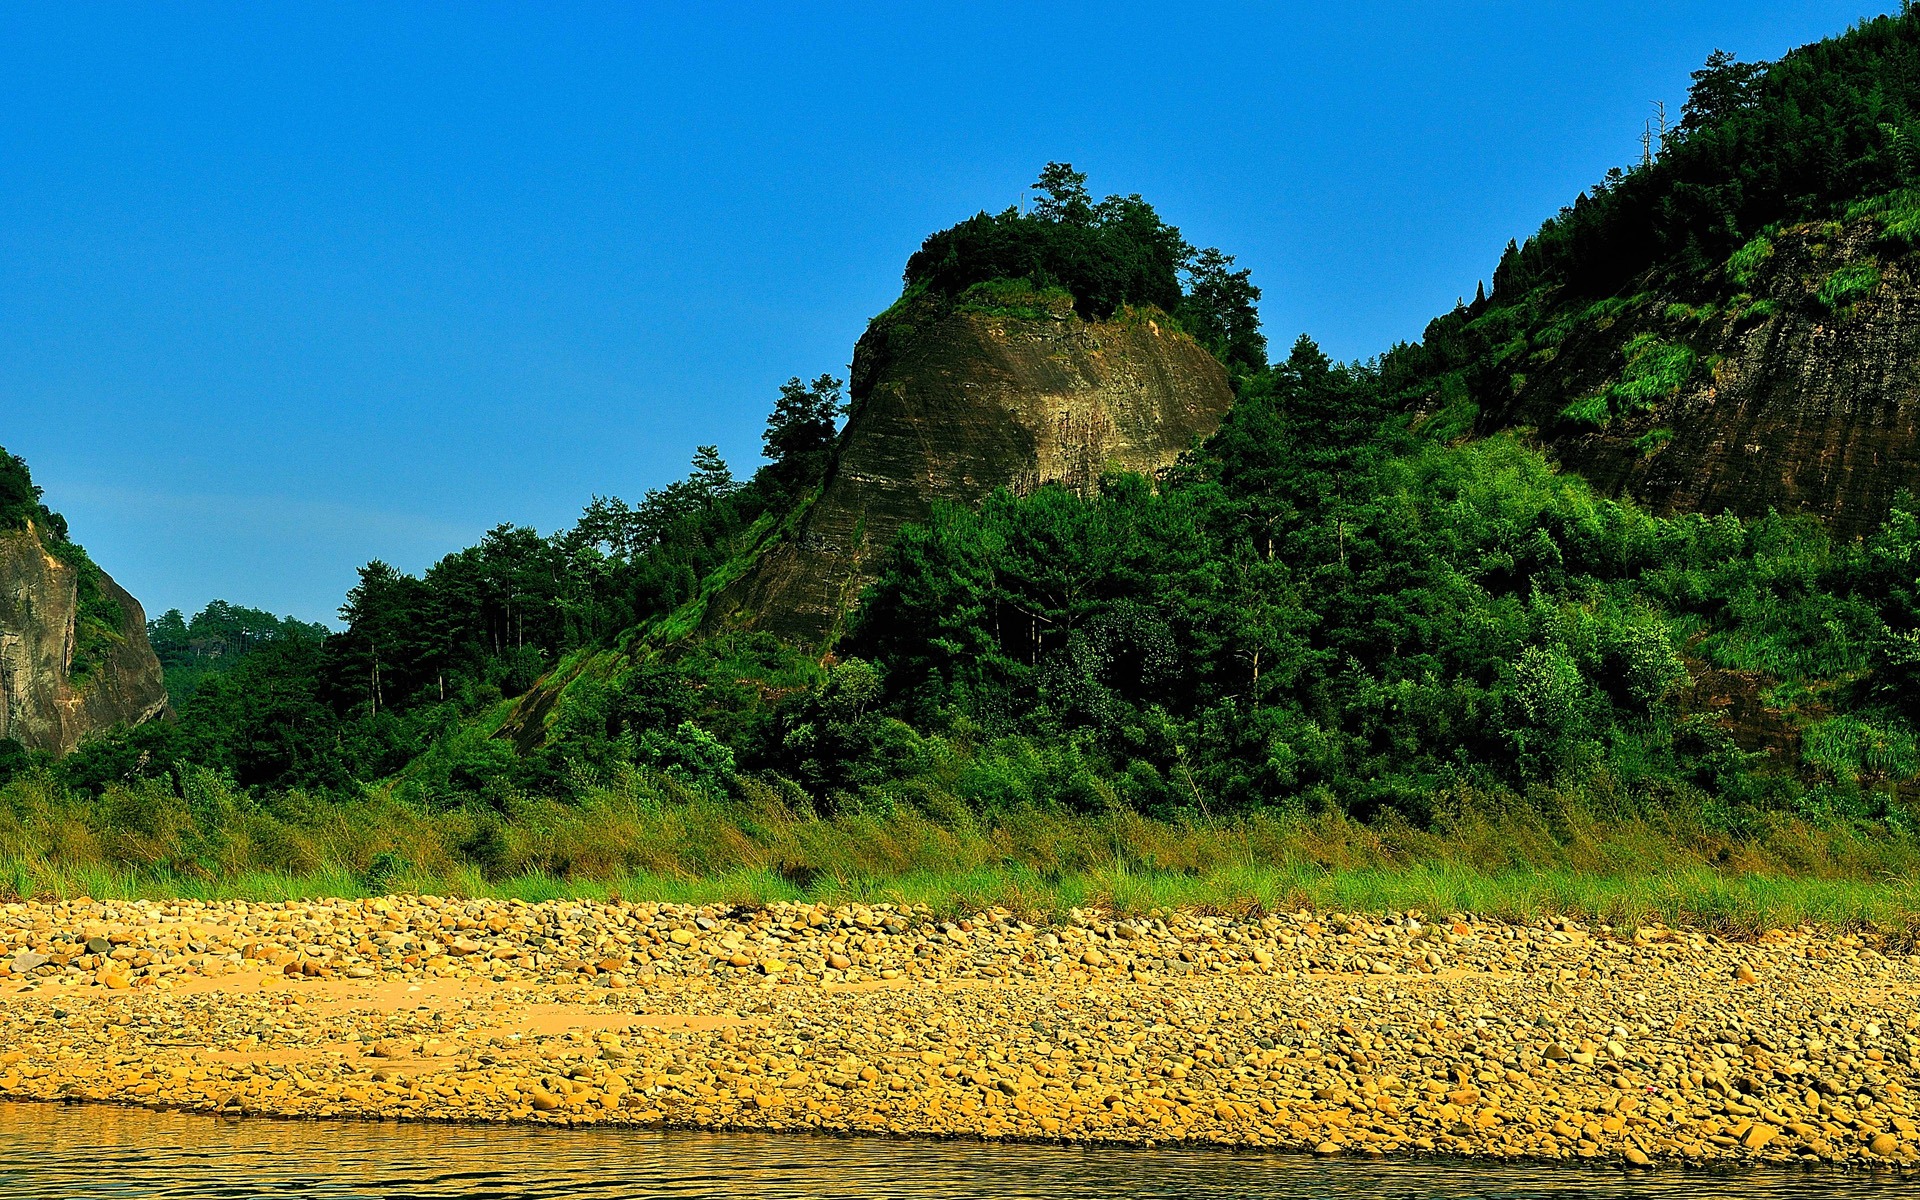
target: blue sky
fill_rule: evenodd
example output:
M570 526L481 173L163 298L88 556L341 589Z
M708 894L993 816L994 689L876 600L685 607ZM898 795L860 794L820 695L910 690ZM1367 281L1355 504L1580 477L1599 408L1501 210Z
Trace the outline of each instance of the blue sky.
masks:
M1568 3L641 5L566 4L89 4L67 1L0 8L0 444L25 457L80 541L153 612L219 599L330 619L358 564L378 556L415 572L502 522L562 527L594 493L634 496L681 475L696 443L714 442L744 476L780 380L843 370L866 319L894 299L904 259L932 229L1015 202L1047 159L1074 161L1096 192L1141 192L1197 244L1217 244L1254 270L1268 333L1281 347L1304 330L1339 358L1366 357L1419 330L1489 273L1499 251L1613 166L1632 159L1653 98L1679 108L1690 72L1716 47L1767 59L1884 8L1870 2Z

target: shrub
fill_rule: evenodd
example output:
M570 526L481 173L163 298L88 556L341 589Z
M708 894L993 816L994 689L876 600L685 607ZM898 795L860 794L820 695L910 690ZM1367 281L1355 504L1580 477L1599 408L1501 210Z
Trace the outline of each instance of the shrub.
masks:
M1650 430L1634 441L1635 448L1643 454L1651 454L1664 445L1674 437L1674 431L1663 427Z
M1837 715L1808 728L1803 735L1802 757L1805 762L1844 781L1856 781L1863 775L1909 777L1920 772L1920 748L1911 729L1890 721L1879 721L1852 715Z
M1774 245L1767 236L1761 235L1753 238L1729 257L1724 269L1725 276L1734 284L1743 289L1750 288L1757 279L1762 269L1771 260L1775 253Z
M1559 415L1569 424L1590 426L1597 429L1604 428L1612 418L1611 400L1607 392L1601 392L1577 400L1564 407Z
M1620 381L1609 390L1616 414L1650 408L1658 401L1678 394L1693 372L1697 359L1693 350L1687 346L1666 342L1652 334L1643 333L1632 339L1624 349L1626 366Z
M1562 419L1572 424L1604 429L1614 418L1631 413L1650 410L1661 400L1677 395L1692 375L1698 360L1694 351L1685 345L1667 342L1652 333L1642 333L1632 338L1622 350L1625 363L1620 379L1602 391L1573 402L1560 411Z
M1031 278L987 280L970 285L957 299L956 308L965 311L1030 319L1044 319L1072 309L1073 299L1066 289L1057 286L1037 287Z
M1837 313L1870 294L1880 283L1882 275L1876 263L1858 263L1836 270L1823 281L1815 298L1831 312Z

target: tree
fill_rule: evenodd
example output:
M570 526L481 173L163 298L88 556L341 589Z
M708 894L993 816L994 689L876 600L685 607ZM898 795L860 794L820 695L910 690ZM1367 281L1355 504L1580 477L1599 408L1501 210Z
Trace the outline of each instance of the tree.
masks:
M763 435L763 451L769 463L765 474L780 498L790 502L819 482L824 475L837 432L837 419L843 409L842 381L824 372L808 385L796 376L783 385Z
M908 262L903 276L909 289L956 298L978 283L1019 280L1038 290L1060 287L1072 295L1077 312L1088 319L1104 319L1124 305L1151 305L1171 314L1183 299L1179 276L1193 254L1177 228L1165 223L1140 195L1112 196L1091 204L1084 187L1084 176L1066 164L1052 163L1034 187L1043 194L1030 214L1012 207L998 214L981 213L930 236Z
M1178 314L1188 331L1236 374L1247 374L1263 370L1267 364L1267 341L1261 331L1257 304L1262 291L1250 281L1250 269L1233 270L1234 257L1211 247L1199 251L1187 268L1187 289Z
M1041 220L1084 226L1092 220L1093 205L1086 187L1087 174L1073 170L1071 163L1048 162L1029 190L1040 193L1033 204L1033 215Z
M0 530L21 527L31 520L39 527L43 536L54 543L66 543L68 539L67 523L61 515L48 509L41 501L43 490L34 483L25 460L0 447Z
M639 519L639 514L621 498L594 495L573 528L567 536L576 553L591 547L614 559L623 561L636 558L651 546L651 539Z
M1741 63L1729 52L1715 49L1701 69L1692 73L1693 82L1683 109L1679 128L1684 137L1719 123L1746 106L1750 101L1757 83L1764 73L1764 64Z
M359 569L359 582L348 592L339 614L350 627L338 642L348 670L345 682L352 704L364 703L366 714L372 715L407 698L428 627L424 602L426 589L418 579L402 573L383 561L375 560Z
M20 458L0 448L0 527L10 526L37 515L42 491L33 483L26 463Z
M688 481L700 498L708 505L718 502L738 488L726 462L722 459L714 445L697 446L692 462L692 472Z

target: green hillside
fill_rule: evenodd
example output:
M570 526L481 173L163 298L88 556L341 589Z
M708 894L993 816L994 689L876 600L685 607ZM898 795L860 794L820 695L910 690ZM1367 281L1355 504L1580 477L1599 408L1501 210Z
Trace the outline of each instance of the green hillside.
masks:
M1668 137L1505 252L1485 293L1369 363L1334 364L1305 335L1269 364L1248 276L1217 250L1196 250L1138 196L1093 201L1069 166L1050 164L1031 212L984 213L932 236L906 266L907 294L1002 307L1059 288L1089 317L1147 305L1185 327L1230 367L1237 398L1223 428L1162 478L1114 477L1087 499L1055 486L937 513L904 533L836 644L823 647L701 625L700 612L808 503L831 465L843 384L827 376L785 385L766 424L766 464L743 483L705 446L686 479L632 504L596 496L573 528L548 535L506 524L416 578L372 562L342 605L343 633L282 630L180 696L179 721L104 737L59 763L7 755L0 855L59 857L58 822L153 822L145 842L95 836L100 858L174 870L310 869L348 845L351 869L593 872L786 866L790 877L927 864L963 841L979 861L1085 867L1087 822L1131 830L1115 855L1196 870L1213 860L1162 830L1320 828L1384 861L1480 827L1509 830L1504 862L1586 863L1594 827L1652 830L1611 866L1658 846L1700 848L1710 861L1846 874L1910 861L1920 804L1920 504L1892 486L1875 512L1649 503L1585 439L1611 434L1640 463L1704 418L1675 400L1714 382L1724 342L1774 315L1748 287L1778 244L1867 221L1872 265L1813 253L1794 271L1809 321L1832 322L1904 273L1920 211L1920 15L1880 18L1768 65L1710 59ZM872 850L867 856L793 840L792 822L818 819ZM347 810L384 821L391 834L348 837L336 827Z

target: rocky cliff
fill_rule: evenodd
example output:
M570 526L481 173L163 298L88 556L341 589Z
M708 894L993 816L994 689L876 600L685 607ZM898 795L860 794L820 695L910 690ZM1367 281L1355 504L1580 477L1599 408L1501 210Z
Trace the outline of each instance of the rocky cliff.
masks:
M1920 262L1873 220L1803 225L1753 242L1725 268L1707 299L1650 286L1634 297L1591 306L1554 345L1534 350L1513 377L1509 398L1482 413L1481 428L1532 427L1563 463L1611 494L1629 494L1661 512L1762 514L1769 509L1812 513L1843 534L1865 533L1881 522L1899 490L1920 491Z
M96 568L63 560L50 551L32 522L16 530L0 530L0 735L31 748L64 755L89 736L117 725L141 723L167 712L167 697L160 665L145 634L145 615L137 601Z
M852 410L820 494L792 532L711 605L706 621L764 628L795 640L820 641L838 629L903 524L927 518L936 499L972 504L1002 485L1023 491L1054 481L1084 492L1106 471L1156 472L1217 427L1233 398L1224 370L1213 356L1156 311L1124 310L1107 321L1089 322L1075 315L1070 298L1057 292L1017 311L956 304L925 296L905 302L875 322L856 347L851 384Z

